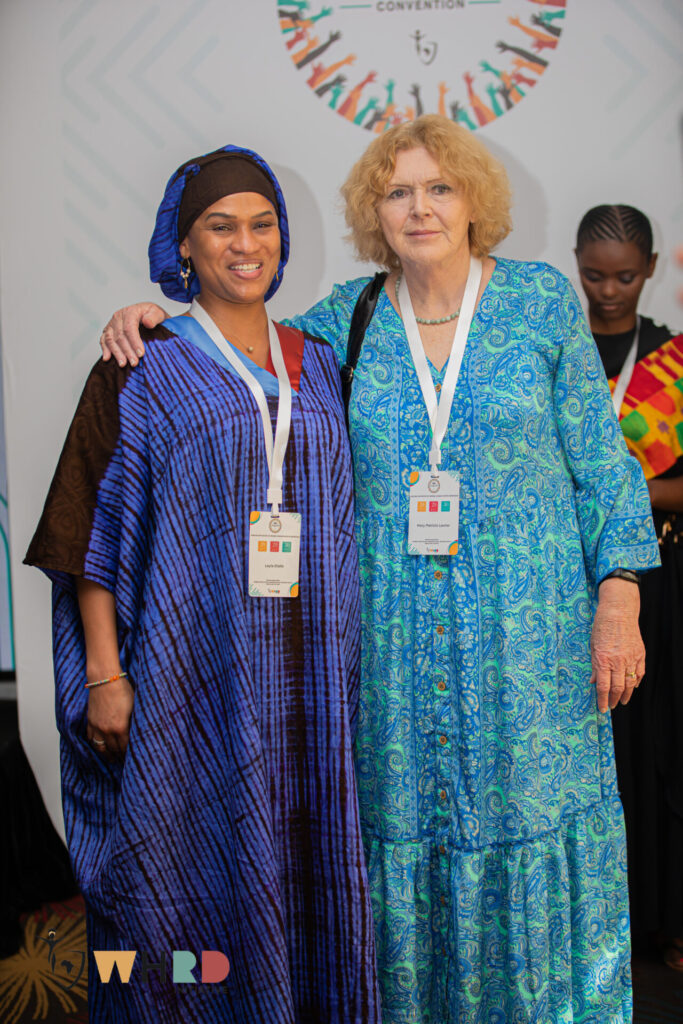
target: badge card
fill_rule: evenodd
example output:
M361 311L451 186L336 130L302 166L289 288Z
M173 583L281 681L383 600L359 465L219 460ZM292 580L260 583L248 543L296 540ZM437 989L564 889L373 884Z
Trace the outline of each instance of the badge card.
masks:
M458 473L444 471L434 474L430 471L414 471L410 473L408 553L416 555L456 555L458 550L459 498L460 487Z
M297 597L299 593L299 578L301 515L297 513L281 513L274 515L269 511L252 511L250 517L249 554L249 594L253 597Z

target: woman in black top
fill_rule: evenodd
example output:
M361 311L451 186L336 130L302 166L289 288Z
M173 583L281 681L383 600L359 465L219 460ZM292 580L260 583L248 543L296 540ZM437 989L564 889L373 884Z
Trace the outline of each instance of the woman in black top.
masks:
M655 933L664 946L665 961L671 966L683 971L683 457L675 458L681 447L674 442L666 470L652 473L648 485L663 566L642 576L640 626L647 650L647 674L628 707L618 706L612 714L618 774L627 827L632 926L635 933ZM618 380L630 355L635 364L663 347L678 333L637 313L638 300L646 280L654 273L658 254L652 252L652 230L648 218L634 207L602 205L589 210L579 224L576 253L582 285L588 300L590 325L608 378ZM682 420L667 418L671 437ZM626 366L621 389L631 374ZM621 405L622 418L630 407Z

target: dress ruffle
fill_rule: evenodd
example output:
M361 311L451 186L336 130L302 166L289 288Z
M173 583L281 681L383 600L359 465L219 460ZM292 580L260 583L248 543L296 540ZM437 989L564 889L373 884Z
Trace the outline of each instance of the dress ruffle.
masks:
M620 803L616 797L566 817L561 827L524 842L509 842L472 851L425 838L409 842L388 841L366 834L366 854L372 897L382 989L384 1024L438 1024L449 1020L480 1024L589 1024L619 1024L630 1019L631 1010L628 903L625 885L626 859Z

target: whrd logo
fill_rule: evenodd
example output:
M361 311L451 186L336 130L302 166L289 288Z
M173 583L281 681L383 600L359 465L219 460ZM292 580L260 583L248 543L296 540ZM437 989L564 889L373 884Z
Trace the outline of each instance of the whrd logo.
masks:
M101 983L110 983L115 966L120 980L124 985L129 983L138 952L127 950L104 951L100 950L92 950ZM203 950L201 956L201 984L216 984L225 980L229 973L230 967L228 958L222 952L213 950ZM197 964L197 957L189 950L175 950L172 954L172 964L171 979L174 984L196 984L197 980L191 972ZM166 954L161 953L158 960L153 961L150 954L143 951L140 953L141 967L141 984L147 984L151 970L158 971L162 984L166 982L167 968Z

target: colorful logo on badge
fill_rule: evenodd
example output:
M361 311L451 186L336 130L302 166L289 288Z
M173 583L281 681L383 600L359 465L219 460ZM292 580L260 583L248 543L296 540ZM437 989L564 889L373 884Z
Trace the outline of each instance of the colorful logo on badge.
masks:
M439 511L446 512L450 511L451 504L450 500L434 501L417 500L417 512L428 512L435 513Z
M338 116L375 134L425 113L439 113L472 130L487 125L516 106L537 87L560 41L568 0L375 0L371 2L327 4L324 0L278 0L277 13L287 52L309 88Z

